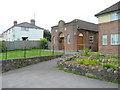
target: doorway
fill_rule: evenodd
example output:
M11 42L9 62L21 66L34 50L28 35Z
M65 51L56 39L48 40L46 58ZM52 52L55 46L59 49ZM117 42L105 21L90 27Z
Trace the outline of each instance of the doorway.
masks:
M83 43L83 34L81 32L78 36L78 48L79 50L83 50L83 46L84 48Z
M25 41L29 38L27 37L22 37L22 40Z
M64 49L64 34L61 32L59 35L59 49L62 50Z

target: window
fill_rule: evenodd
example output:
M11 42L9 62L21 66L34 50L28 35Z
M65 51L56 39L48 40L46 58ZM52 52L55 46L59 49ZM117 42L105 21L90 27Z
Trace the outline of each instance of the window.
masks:
M63 29L66 31L66 28Z
M57 30L56 31L57 33Z
M53 37L53 42L55 45L56 42L55 37Z
M10 31L9 29L9 33L10 35Z
M67 38L67 43L70 44L70 35L68 33Z
M120 34L111 34L111 45L120 45Z
M18 41L20 41L19 37L17 40Z
M115 12L111 14L111 20L114 21L112 20L116 20L120 19L120 12Z
M29 31L29 28L27 28L21 27L21 30L24 31Z
M102 45L107 45L107 35L103 35L102 40Z
M120 12L118 12L118 19L120 19Z
M91 35L89 37L89 42L94 42L94 37L95 36Z

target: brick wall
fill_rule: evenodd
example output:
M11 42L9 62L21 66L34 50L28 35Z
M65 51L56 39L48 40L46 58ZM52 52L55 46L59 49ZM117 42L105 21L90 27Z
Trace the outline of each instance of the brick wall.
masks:
M59 50L59 49L61 46L59 42L59 34L62 32L64 35L64 44L65 50L70 51L76 51L78 48L79 47L78 43L77 39L78 41L78 37L79 33L83 33L84 34L83 39L83 43L86 44L90 44L86 47L88 48L91 43L91 46L93 51L97 51L98 49L98 32L89 31L85 30L82 30L82 29L78 31L77 28L77 23L68 23L70 24L66 24L61 27L58 26L60 25L51 28L53 29L51 30L52 34L52 40L51 45L55 47L54 48L55 50ZM92 43L89 42L89 36L90 34L94 34L94 42ZM70 36L70 44L67 43L67 37L68 33ZM53 37L57 38L56 39L56 43L54 45L53 43L54 39L53 41Z
M99 24L99 50L104 53L111 54L120 54L119 50L120 52L120 45L111 45L111 41L110 38L111 34L118 34L119 33L120 35L120 28L119 30L120 26L120 20L116 20L118 21L112 21L107 23ZM107 35L108 40L107 44L108 42L108 45L102 45L102 37L103 35Z

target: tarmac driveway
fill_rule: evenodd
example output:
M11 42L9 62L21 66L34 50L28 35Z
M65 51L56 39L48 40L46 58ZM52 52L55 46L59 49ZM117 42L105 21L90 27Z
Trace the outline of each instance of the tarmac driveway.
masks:
M118 88L118 85L113 83L102 81L94 79L91 79L83 76L77 75L70 73L69 73L59 70L56 68L57 64L56 64L58 59L59 60L61 59L59 58L49 61L43 62L36 64L32 65L22 68L14 70L4 73L3 72L2 79L2 87L5 88Z

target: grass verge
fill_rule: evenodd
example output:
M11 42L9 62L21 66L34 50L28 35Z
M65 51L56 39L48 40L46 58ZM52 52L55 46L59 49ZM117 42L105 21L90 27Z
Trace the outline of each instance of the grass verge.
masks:
M37 49L32 49L28 50L24 51L26 50L13 50L1 53L0 54L0 60L12 59L23 58L28 57L32 57L45 56L59 55L63 54L59 52L55 52L53 53L52 51L48 51Z
M78 75L86 76L86 77L99 80L103 80L101 79L99 78L94 76L88 75L83 74L78 72L72 71L70 71L66 69L64 69L60 67L56 67L56 68L65 72L72 73ZM110 82L120 84L120 82L118 81L108 81L106 82ZM105 81L107 80L104 80Z

